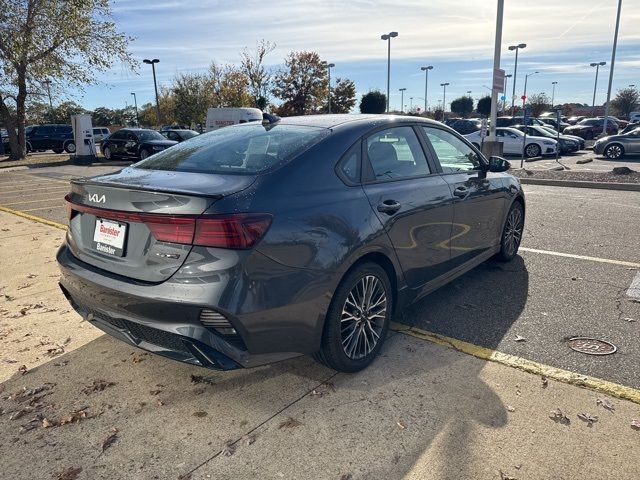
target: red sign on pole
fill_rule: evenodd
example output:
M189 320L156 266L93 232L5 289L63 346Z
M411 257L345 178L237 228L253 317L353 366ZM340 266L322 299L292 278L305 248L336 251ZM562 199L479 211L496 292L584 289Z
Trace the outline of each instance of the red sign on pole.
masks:
M523 101L526 100L527 96L526 98L526 95L522 95L521 98Z

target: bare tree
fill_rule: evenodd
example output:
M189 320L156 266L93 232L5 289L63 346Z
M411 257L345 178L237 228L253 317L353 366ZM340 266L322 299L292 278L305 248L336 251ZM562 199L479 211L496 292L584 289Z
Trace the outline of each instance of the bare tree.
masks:
M257 108L264 110L268 103L268 97L271 86L272 74L264 65L264 58L276 48L276 44L263 39L257 43L255 51L249 51L246 47L241 54L241 62L240 71L248 78L248 87L254 103Z

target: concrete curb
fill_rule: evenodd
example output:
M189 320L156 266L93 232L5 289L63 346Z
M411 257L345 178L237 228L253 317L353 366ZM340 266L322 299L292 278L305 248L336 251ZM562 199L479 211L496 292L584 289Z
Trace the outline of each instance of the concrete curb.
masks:
M551 186L579 188L602 189L624 191L633 191L640 192L640 184L636 183L623 183L601 182L582 181L572 180L540 179L542 178L520 178L520 182L523 184Z
M0 173L3 173L16 171L27 170L28 168L27 166L23 165L19 166L4 167L0 166Z

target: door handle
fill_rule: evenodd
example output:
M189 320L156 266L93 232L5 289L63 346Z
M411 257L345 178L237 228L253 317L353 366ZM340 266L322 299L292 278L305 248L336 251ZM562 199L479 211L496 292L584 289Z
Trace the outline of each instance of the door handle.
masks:
M460 186L461 187L458 187L454 190L453 195L457 197L462 198L466 197L468 193L468 188Z
M377 206L377 210L382 213L385 213L389 215L393 215L395 213L401 208L401 204L394 200L385 200Z

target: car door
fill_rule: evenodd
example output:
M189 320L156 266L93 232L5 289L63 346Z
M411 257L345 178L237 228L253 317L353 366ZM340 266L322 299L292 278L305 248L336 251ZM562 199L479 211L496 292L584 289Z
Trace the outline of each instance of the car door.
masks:
M47 126L37 126L32 129L28 140L33 150L42 150L48 148L44 145L46 145L48 141L49 127Z
M123 149L124 141L126 133L125 131L117 131L111 135L106 143L100 148L103 149L108 147L111 151L111 153L121 157L124 153Z
M123 154L127 156L138 156L139 150L139 142L138 138L135 134L131 132L127 132L125 138L123 149Z
M412 288L417 288L433 280L447 271L450 254L448 245L453 217L453 199L448 185L428 162L418 133L413 126L398 126L377 131L363 140L363 188L373 209L388 235L404 273L408 285Z
M460 137L446 130L433 126L424 126L423 130L442 171L442 176L449 185L454 199L454 215L453 230L450 243L451 255L451 267L455 268L478 256L491 251L500 243L502 228L502 221L509 196L502 175L484 171L481 167L480 155Z

